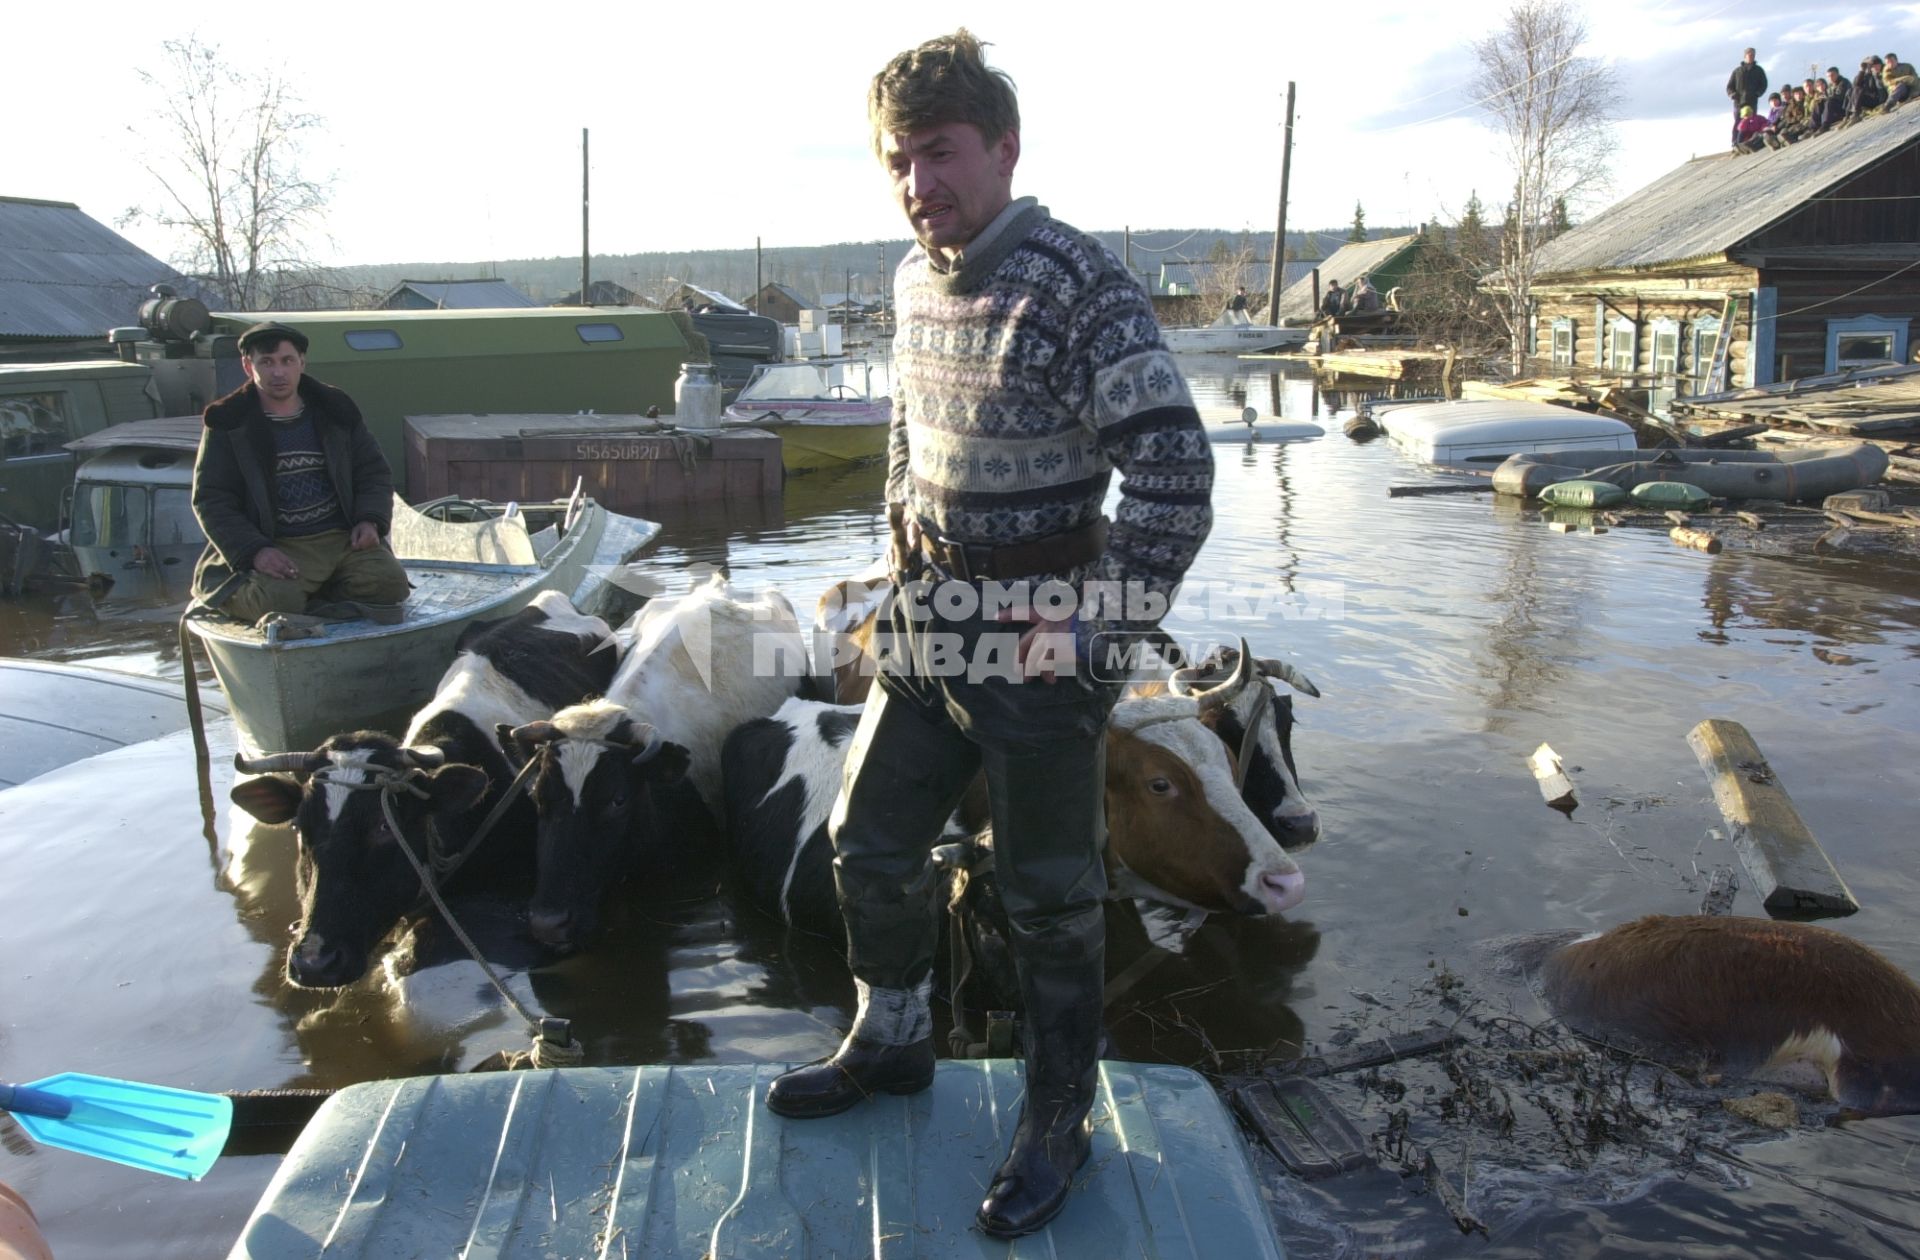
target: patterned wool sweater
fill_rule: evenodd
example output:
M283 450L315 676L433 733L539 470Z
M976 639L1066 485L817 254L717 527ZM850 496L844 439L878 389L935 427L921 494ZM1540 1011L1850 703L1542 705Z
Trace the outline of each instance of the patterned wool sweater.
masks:
M951 273L915 247L898 268L894 398L886 498L904 505L944 539L991 545L1032 540L1082 526L1099 516L1113 468L1122 472L1120 497L1103 559L1055 576L1076 584L1084 579L1141 584L1158 596L1168 596L1192 563L1211 526L1212 451L1183 379L1163 342L1148 298L1111 253L1097 241L1029 204Z

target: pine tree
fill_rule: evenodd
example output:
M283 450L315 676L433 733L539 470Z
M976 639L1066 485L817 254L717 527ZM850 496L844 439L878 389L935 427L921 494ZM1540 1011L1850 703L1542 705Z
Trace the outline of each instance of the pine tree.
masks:
M1462 258L1476 263L1486 259L1489 253L1484 206L1474 190L1464 208L1457 230L1457 249Z
M1557 236L1571 230L1571 225L1564 197L1556 197L1553 203L1549 231L1549 236Z
M1346 239L1347 243L1365 243L1368 238L1363 208L1360 202L1356 201L1355 213L1352 226Z

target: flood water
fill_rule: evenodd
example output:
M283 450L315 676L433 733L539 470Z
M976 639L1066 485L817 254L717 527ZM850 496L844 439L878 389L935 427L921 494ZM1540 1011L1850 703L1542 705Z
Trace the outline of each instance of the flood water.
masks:
M1326 1087L1382 1155L1378 1167L1305 1184L1256 1147L1253 1157L1294 1256L1920 1255L1920 1116L1799 1128L1775 1138L1730 1119L1710 1097L1653 1099L1645 1076L1588 1065L1571 1083L1500 1049L1537 1012L1487 964L1486 942L1520 933L1606 927L1649 912L1693 913L1715 865L1738 865L1684 736L1703 717L1731 717L1751 732L1864 908L1834 925L1920 975L1914 812L1920 741L1920 575L1874 564L1699 554L1648 530L1554 534L1532 513L1480 493L1390 500L1385 487L1430 477L1384 442L1353 445L1310 382L1198 358L1186 364L1204 408L1320 419L1327 437L1283 446L1217 446L1216 527L1191 578L1252 586L1267 599L1219 605L1180 633L1238 634L1311 675L1323 698L1296 700L1295 754L1325 836L1301 857L1309 899L1285 920L1210 919L1112 1008L1115 1055L1218 1069L1444 1021L1470 1040L1450 1072L1433 1059L1328 1080ZM296 908L289 836L226 806L231 732L215 729L214 811L206 826L185 735L76 765L0 796L0 1080L28 1080L68 1068L214 1090L324 1085L466 1067L527 1037L470 963L452 962L326 994L289 989L281 974ZM696 874L623 894L597 947L557 963L501 955L521 1000L572 1019L592 1063L808 1060L838 1044L852 988L832 946L781 932ZM61 1257L222 1255L277 1164L273 1154L228 1157L203 1184L174 1183L32 1144L0 1119L0 1175L35 1204ZM649 563L665 576L698 562L726 565L737 583L773 583L806 608L822 586L871 560L884 545L878 469L793 479L784 503L756 516L669 521ZM169 619L31 600L0 604L0 652L179 675ZM1404 1138L1426 1151L1488 1232L1464 1237L1424 1178L1398 1175ZM1581 802L1570 818L1545 807L1524 759L1544 740L1565 757ZM1619 1142L1567 1134L1611 1079L1637 1121ZM1743 877L1736 913L1762 913Z

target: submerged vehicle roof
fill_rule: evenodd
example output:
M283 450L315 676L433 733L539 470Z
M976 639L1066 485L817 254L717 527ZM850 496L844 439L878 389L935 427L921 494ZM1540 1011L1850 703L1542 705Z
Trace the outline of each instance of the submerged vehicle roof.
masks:
M306 358L310 364L337 363L390 353L402 358L485 356L498 353L593 351L607 348L684 350L688 342L682 314L616 306L464 310L217 313L211 317L211 333L237 335L257 322L272 321L292 326L310 339Z

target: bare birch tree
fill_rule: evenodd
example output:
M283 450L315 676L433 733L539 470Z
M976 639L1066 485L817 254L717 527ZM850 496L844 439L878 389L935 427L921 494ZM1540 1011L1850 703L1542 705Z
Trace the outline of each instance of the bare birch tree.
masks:
M164 68L140 74L156 101L151 123L131 130L142 165L161 188L158 205L133 209L122 222L147 220L177 235L180 269L195 277L224 308L238 311L307 308L353 296L308 255L309 241L319 230L329 193L326 182L307 176L301 168L304 141L323 126L319 117L302 109L295 90L276 70L246 72L223 62L218 47L192 37L164 42Z
M1614 92L1612 72L1596 59L1578 54L1587 34L1584 22L1569 0L1519 0L1492 33L1471 45L1478 69L1474 87L1494 130L1504 138L1514 182L1514 200L1502 238L1494 276L1516 376L1525 371L1539 249L1553 234L1553 207L1560 202L1578 203L1605 186L1613 137L1610 107Z

